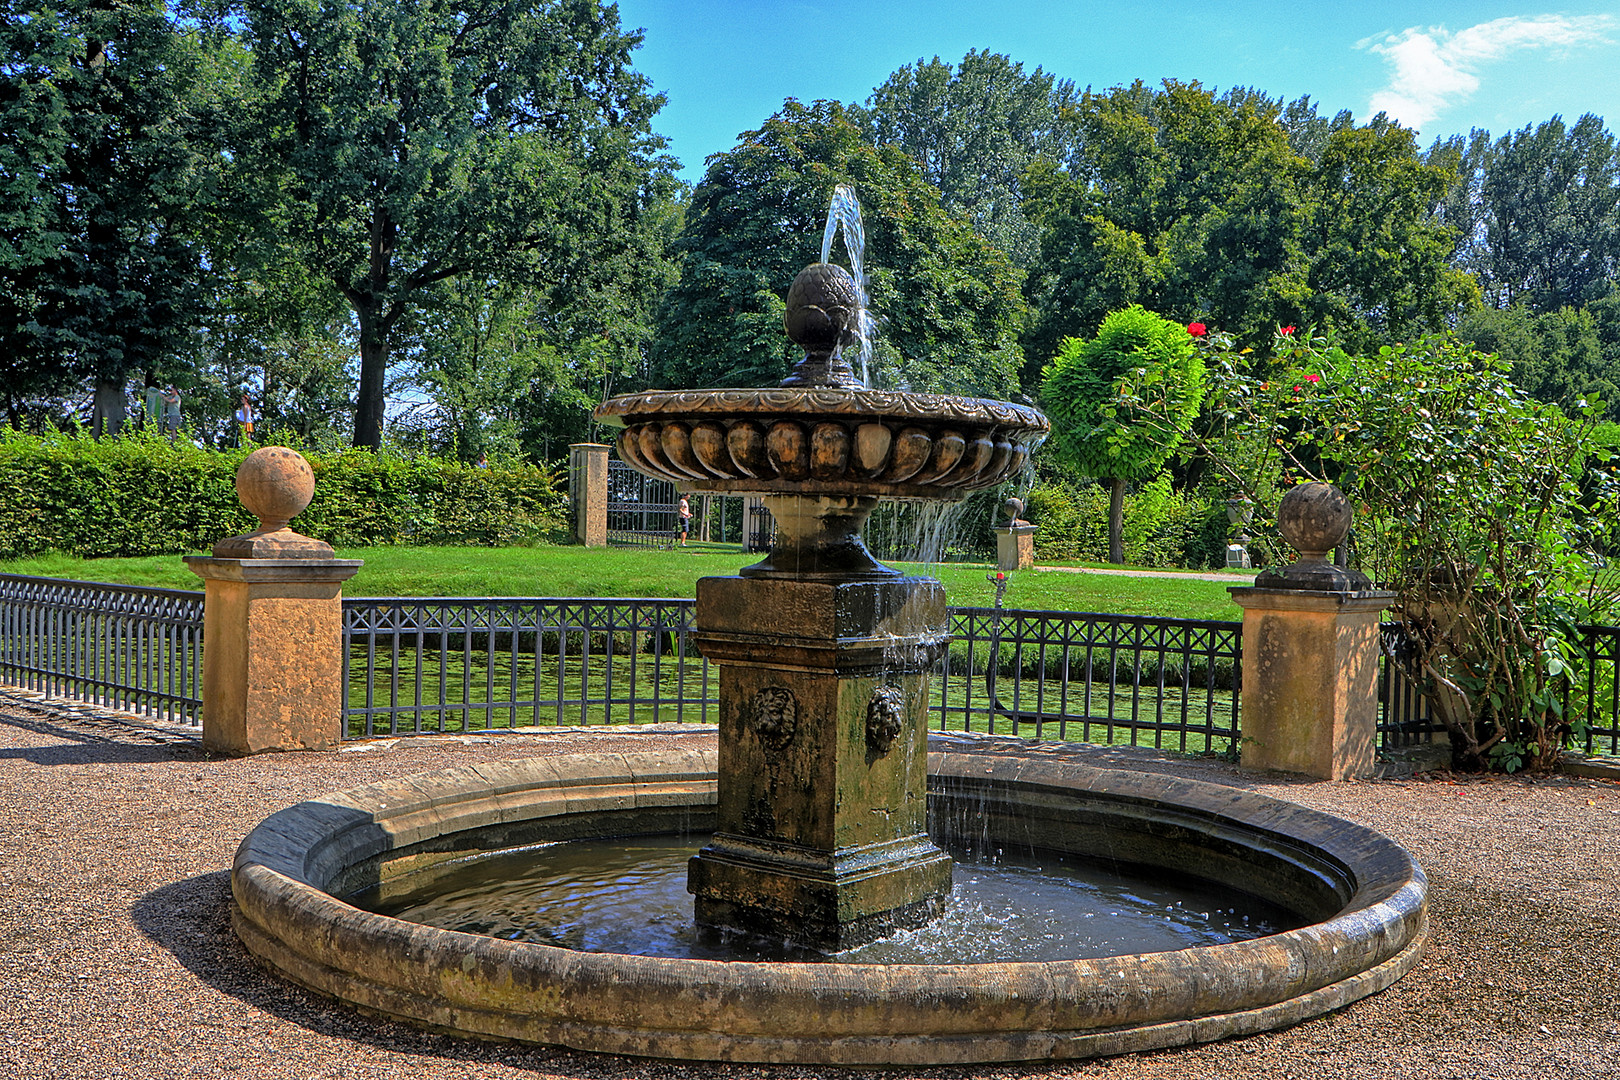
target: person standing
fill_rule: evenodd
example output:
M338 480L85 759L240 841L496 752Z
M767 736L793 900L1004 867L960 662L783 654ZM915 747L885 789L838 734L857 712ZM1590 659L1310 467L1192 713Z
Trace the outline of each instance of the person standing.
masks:
M679 500L678 513L678 529L680 541L680 546L686 546L692 513L687 496L683 494Z
M182 396L180 392L173 384L168 384L162 393L164 430L170 442L174 442L180 429L182 422L181 406Z
M239 425L240 435L240 444L252 443L254 436L254 424L256 413L248 391L244 390L241 396L239 407L236 411L235 417Z

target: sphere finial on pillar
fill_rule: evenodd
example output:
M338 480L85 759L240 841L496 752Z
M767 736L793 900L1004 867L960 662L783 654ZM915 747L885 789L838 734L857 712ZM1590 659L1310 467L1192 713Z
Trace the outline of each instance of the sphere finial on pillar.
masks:
M1334 565L1326 556L1347 537L1354 511L1349 501L1335 485L1310 481L1296 486L1284 495L1278 507L1277 526L1286 541L1298 551L1299 557L1294 563L1279 569L1269 569L1258 575L1255 584L1259 587L1353 592L1370 589L1370 580L1359 571Z
M302 455L288 447L269 446L253 451L238 467L234 485L242 505L259 519L259 528L251 533L222 540L213 546L213 555L218 558L331 559L334 551L329 544L295 532L289 526L290 520L306 508L313 497L315 482L310 465Z

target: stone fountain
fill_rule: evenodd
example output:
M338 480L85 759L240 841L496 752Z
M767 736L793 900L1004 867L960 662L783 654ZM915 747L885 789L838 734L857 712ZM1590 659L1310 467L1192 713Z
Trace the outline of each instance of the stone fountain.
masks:
M1425 877L1406 852L1371 830L1247 791L1164 775L1091 767L1075 751L1018 745L924 744L928 670L948 638L940 584L883 567L864 548L860 528L879 498L950 499L1014 476L1048 425L1037 411L991 401L872 390L857 384L846 358L860 293L842 271L820 262L800 274L788 296L787 328L806 356L779 388L648 392L606 401L598 415L621 427L620 454L644 470L693 490L763 492L778 520L778 544L763 562L699 584L697 643L721 671L718 752L578 755L486 763L378 783L304 802L271 816L244 839L232 868L233 925L251 954L293 981L375 1012L450 1031L620 1054L699 1060L882 1066L1063 1059L1138 1051L1265 1030L1329 1012L1389 985L1416 964L1428 935ZM718 935L763 935L829 952L929 918L949 889L950 862L929 834L1197 878L1243 890L1297 914L1297 926L1268 936L1170 951L1024 962L891 964L694 959L583 951L414 924L357 906L362 893L385 900L438 871L498 852L570 839L713 832L687 872L698 922Z
M858 286L843 268L823 261L801 271L787 294L786 330L805 355L778 388L647 392L614 398L597 408L597 419L622 426L618 452L639 469L688 490L759 492L779 524L770 556L733 577L702 578L697 589L697 646L720 670L720 820L713 840L691 861L690 878L698 923L836 951L931 919L950 890L951 863L927 836L925 751L928 671L948 639L943 589L934 579L907 576L874 560L863 544L860 530L880 498L952 500L1015 476L1049 424L1037 410L989 400L867 389L857 379L844 353L856 340L861 308Z

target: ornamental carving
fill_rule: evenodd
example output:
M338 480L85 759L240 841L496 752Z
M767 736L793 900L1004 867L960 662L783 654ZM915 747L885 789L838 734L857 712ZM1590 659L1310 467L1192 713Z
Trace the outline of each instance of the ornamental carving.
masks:
M950 499L1000 483L1022 471L1030 450L1049 432L1048 420L1037 410L1009 403L944 395L855 389L779 388L649 392L613 398L598 408L597 418L625 427L617 439L620 457L647 474L706 490L845 494Z
M888 686L875 689L868 705L866 723L866 740L869 747L879 753L886 753L902 730L905 716L905 694L899 687Z
M755 695L748 706L747 721L750 727L769 749L780 751L791 742L796 732L798 707L796 699L792 692L784 687L765 687Z

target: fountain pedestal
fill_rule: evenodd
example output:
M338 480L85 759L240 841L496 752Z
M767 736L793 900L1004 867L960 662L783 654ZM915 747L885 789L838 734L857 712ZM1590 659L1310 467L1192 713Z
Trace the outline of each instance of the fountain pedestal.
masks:
M758 933L826 951L844 949L929 920L939 911L950 888L951 861L926 835L926 723L928 669L947 639L945 596L939 582L921 577L837 582L739 576L700 579L697 591L697 645L720 670L720 791L716 834L690 864L689 883L699 924Z

